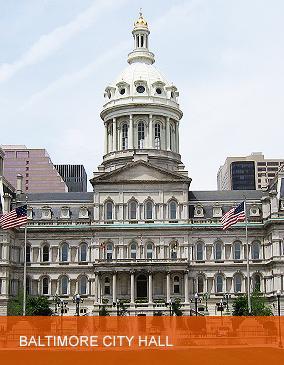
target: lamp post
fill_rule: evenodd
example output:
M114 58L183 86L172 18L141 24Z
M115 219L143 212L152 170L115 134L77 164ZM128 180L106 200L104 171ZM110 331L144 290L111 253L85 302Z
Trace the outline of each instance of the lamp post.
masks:
M55 304L55 310L54 312L57 316L58 312L58 308L61 304L61 300L57 294L55 294L53 298L53 300Z
M205 314L208 315L208 299L210 298L210 294L206 292L206 294L205 292L202 296L202 299L205 300Z
M195 314L197 317L198 313L198 300L199 298L198 293L195 293L194 300L195 298Z
M113 302L113 307L116 307L117 316L120 316L120 303L119 299L116 299L116 302Z
M77 304L76 305L76 315L79 316L80 314L80 303L83 303L83 299L81 298L80 293L79 295L78 293L74 295L73 299L73 303Z
M231 297L232 296L228 293L225 293L223 297L225 301L224 305L226 305L226 311L228 315L229 312L229 300Z
M171 317L172 315L172 306L173 304L172 299L169 299L169 302L165 304L167 305L165 306L169 306L169 313Z
M279 318L281 314L280 301L281 295L281 291L279 290L277 290L277 298L278 310L278 314Z

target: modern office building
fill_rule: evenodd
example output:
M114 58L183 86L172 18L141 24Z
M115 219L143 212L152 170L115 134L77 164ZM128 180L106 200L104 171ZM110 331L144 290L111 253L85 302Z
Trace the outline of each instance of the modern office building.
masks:
M266 189L275 177L281 166L284 165L284 158L280 159L266 159L263 154L259 152L255 152L248 156L242 157L228 157L223 166L220 167L217 176L217 186L218 190L257 190Z
M182 313L186 315L195 310L194 299L198 294L198 312L203 314L218 315L218 305L226 293L233 299L247 292L247 280L251 289L260 289L271 305L277 303L277 290L284 291L284 174L280 174L278 180L270 190L214 191L191 191L190 186L191 180L181 161L179 150L179 133L182 128L182 112L178 102L179 90L154 67L154 54L149 51L149 27L141 13L133 28L134 48L128 56L128 65L116 79L107 86L104 92L105 100L101 115L105 130L105 152L101 163L91 180L93 191L77 193L29 193L28 217L27 276L27 289L30 295L43 295L50 299L51 307L54 308L53 297L57 294L66 304L65 313L70 316L75 314L74 294L79 293L84 302L80 304L80 314L98 315L103 306L112 315L117 315L117 303L122 301L130 315L152 315L156 313L169 314L172 301L180 300ZM1 313L5 313L8 298L18 293L23 281L23 266L24 228L0 232L1 258L1 284L0 305ZM248 252L246 248L246 231L244 223L239 223L224 231L220 222L222 215L244 200L245 196L247 201L248 235ZM14 206L25 203L25 183L21 190L19 177L16 197L13 201ZM247 279L247 254L250 262L250 275Z
M81 165L59 164L61 165L55 165L55 167L66 184L69 192L86 192L87 190L87 175L85 169L83 165L82 165Z
M23 176L24 190L26 192L38 193L45 192L67 192L68 190L67 186L55 168L46 150L44 149L32 149L22 145L1 145L5 155L4 158L4 164L3 173L7 180L14 186L16 186L17 175L20 174Z

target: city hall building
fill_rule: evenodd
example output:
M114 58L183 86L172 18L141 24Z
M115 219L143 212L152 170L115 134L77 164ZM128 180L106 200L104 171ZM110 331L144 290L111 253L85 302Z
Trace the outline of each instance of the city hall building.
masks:
M250 287L260 289L271 304L276 303L277 290L283 291L284 279L284 177L280 172L269 189L245 191L192 191L190 187L191 179L183 164L179 150L179 135L183 128L182 112L178 103L179 90L154 67L154 54L149 51L149 27L141 13L133 28L134 48L128 56L128 65L112 84L107 85L104 93L105 101L101 114L104 125L104 140L105 150L102 162L91 180L93 192L28 193L27 266L27 290L30 294L47 296L51 301L57 293L66 304L65 315L75 315L74 295L78 292L83 300L80 306L81 314L98 315L103 306L110 314L117 315L115 303L124 302L129 315L152 315L159 311L169 315L171 301L179 300L184 315L195 309L194 297L198 293L198 312L218 316L216 303L220 302L226 292L232 299L246 291L246 256L250 256ZM1 313L6 314L8 296L17 294L23 283L24 228L0 232L1 258L1 288L0 301ZM239 223L224 232L219 221L223 214L243 201L245 196L247 200L248 230L250 251L246 251L245 223ZM12 202L20 205L25 203L22 179L19 175L15 192L5 189L3 209L7 212Z

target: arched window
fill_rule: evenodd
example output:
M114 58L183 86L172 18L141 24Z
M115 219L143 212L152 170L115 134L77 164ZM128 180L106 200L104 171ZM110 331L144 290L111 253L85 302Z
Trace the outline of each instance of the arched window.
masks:
M32 246L28 245L26 247L26 262L29 263L31 262L31 247Z
M252 258L253 260L257 260L260 259L260 246L258 242L253 242L252 247Z
M49 293L49 279L48 277L44 277L42 280L42 294L44 295L48 295Z
M136 201L131 201L129 204L129 219L132 220L136 220L137 218L137 205Z
M218 293L222 293L223 291L223 276L219 274L216 277L216 292Z
M175 260L176 258L177 260L177 242L173 242L170 247L171 251L170 253L171 257L171 259Z
M122 149L124 150L128 149L128 126L126 123L122 125Z
M61 262L68 262L69 256L69 247L67 243L63 243L61 247Z
M80 250L79 252L80 254L79 259L80 257L80 262L86 262L87 260L87 245L86 243L82 243L80 246Z
M261 278L259 274L255 274L253 278L253 290L258 291L260 291L261 285Z
M179 276L174 276L173 286L173 290L174 294L179 294L180 292L180 280Z
M86 295L87 293L87 283L88 281L86 276L81 276L79 279L79 284L78 282L79 286L78 284L79 294L82 295Z
M196 246L196 259L197 261L201 261L204 260L204 255L203 244L202 242L198 242Z
M105 205L105 216L106 220L113 220L113 203L111 202L107 202Z
M130 247L130 255L131 259L136 259L137 255L137 248L136 243L132 243Z
M171 201L169 204L169 218L170 220L174 220L177 219L177 203L175 201Z
M145 205L145 216L146 220L152 220L153 218L153 205L151 201L147 201Z
M240 260L241 258L241 243L239 242L235 242L233 248L234 248L233 252L233 256L234 260Z
M152 259L153 257L153 245L150 243L148 243L146 247L146 258L148 259Z
M31 293L31 278L28 276L26 279L26 292L29 296ZM1 290L0 292L1 294Z
M110 295L110 278L108 277L106 277L104 281L104 294L106 295Z
M108 245L107 243L106 252L106 257L107 261L111 261L113 258L113 245L109 243Z
M42 252L42 261L45 262L49 262L49 245L45 244L43 247Z
M155 149L160 149L161 147L161 127L159 123L156 123L154 127L155 129L155 134L154 143Z
M221 260L222 258L222 243L220 242L218 242L216 243L214 248L215 248L214 252L215 256L215 260Z
M197 279L197 292L199 293L203 293L204 291L204 277L201 275L199 275Z
M236 274L234 278L234 292L237 293L242 291L242 275L240 274Z
M63 295L68 295L68 291L69 281L68 277L64 275L60 279L60 294Z
M145 132L145 127L143 122L139 122L138 125L138 147L139 149L143 149L144 148Z

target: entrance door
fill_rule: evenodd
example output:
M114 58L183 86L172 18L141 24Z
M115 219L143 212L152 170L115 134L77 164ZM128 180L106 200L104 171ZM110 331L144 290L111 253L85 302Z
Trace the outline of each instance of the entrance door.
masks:
M141 274L137 277L137 299L147 298L147 277L145 275Z

